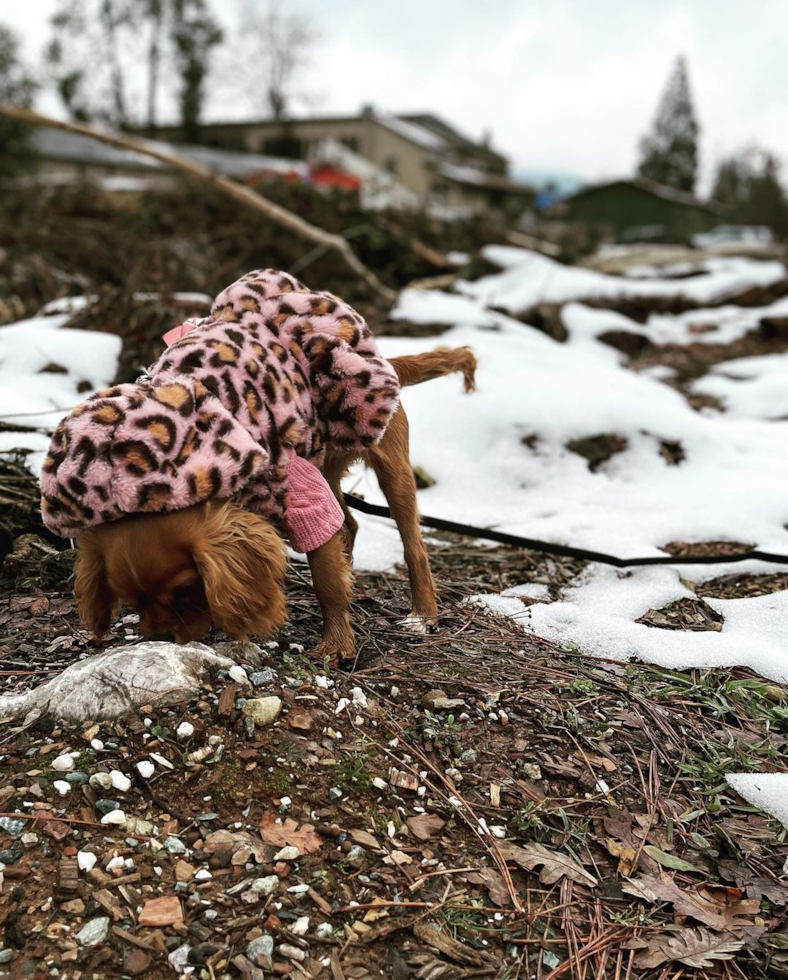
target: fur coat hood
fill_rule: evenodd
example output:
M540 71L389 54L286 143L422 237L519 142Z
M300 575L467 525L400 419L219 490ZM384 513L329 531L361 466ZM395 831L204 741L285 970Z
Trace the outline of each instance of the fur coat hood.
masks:
M257 270L241 278L217 297L208 318L188 323L174 333L179 336L138 383L118 385L95 394L62 421L54 435L41 477L43 519L50 531L72 538L85 528L131 514L178 510L209 499L229 499L272 520L303 543L314 544L315 534L327 540L341 524L341 511L318 471L328 442L355 452L370 448L381 436L398 403L399 389L395 371L379 354L368 326L357 312L329 293L310 291L290 275L272 270ZM314 464L306 475L313 516L332 514L324 529L293 535L292 513L304 505L304 460Z

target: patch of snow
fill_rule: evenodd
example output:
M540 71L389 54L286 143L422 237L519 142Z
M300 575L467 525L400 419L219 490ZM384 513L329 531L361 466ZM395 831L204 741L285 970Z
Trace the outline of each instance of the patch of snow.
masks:
M788 773L741 773L727 775L727 783L751 804L768 813L780 821L788 829Z
M777 421L788 421L788 354L780 353L731 360L715 365L707 374L692 385L693 392L714 396L721 400L729 417L744 419L761 419Z
M0 452L10 453L14 449L29 449L34 454L28 458L28 465L33 472L39 472L49 441L49 434L69 411L95 390L108 385L114 377L121 348L120 337L96 331L62 329L70 317L70 312L36 317L0 328L0 418L4 422L36 429L31 433L0 433Z
M743 258L715 258L704 261L705 274L691 279L679 280L654 279L638 280L606 274L575 266L565 266L542 254L511 246L489 245L482 250L483 256L504 270L472 282L457 282L457 290L488 305L514 313L522 312L541 303L559 303L592 298L616 298L633 296L652 297L683 296L699 303L715 302L752 286L769 286L786 276L785 266L777 261L764 262Z

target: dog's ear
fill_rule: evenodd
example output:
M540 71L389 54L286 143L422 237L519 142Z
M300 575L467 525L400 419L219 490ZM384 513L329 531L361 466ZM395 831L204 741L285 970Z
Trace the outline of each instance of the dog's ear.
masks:
M103 553L98 531L91 529L80 534L77 540L78 551L75 569L75 592L79 613L83 623L99 640L109 629L117 602L116 598L109 587Z
M227 504L206 506L205 519L193 546L193 556L202 580L211 615L217 625L232 637L246 639L252 635L265 637L283 623L287 617L284 584L286 566L286 550L282 539L265 519L228 502Z

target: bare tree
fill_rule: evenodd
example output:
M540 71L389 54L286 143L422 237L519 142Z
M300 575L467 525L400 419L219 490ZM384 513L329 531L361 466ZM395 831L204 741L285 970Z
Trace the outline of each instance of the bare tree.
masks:
M305 14L289 9L282 0L266 0L262 3L246 0L242 5L241 22L243 61L247 74L247 87L249 98L256 110L278 121L284 121L291 116L294 103L305 100L306 95L298 90L299 79L309 62L309 53L317 38L315 30Z

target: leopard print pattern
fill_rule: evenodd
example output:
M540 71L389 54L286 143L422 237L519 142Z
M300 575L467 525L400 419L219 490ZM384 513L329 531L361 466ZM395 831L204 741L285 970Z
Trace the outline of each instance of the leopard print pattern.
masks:
M51 530L70 538L84 528L129 514L177 510L208 499L232 499L282 525L287 505L287 465L294 453L321 466L327 441L354 451L365 451L379 439L397 405L399 390L394 369L380 356L364 318L329 292L312 292L287 273L257 269L220 293L209 315L167 349L139 382L100 391L74 410L57 428L41 475L43 520Z

